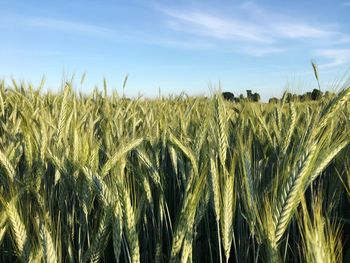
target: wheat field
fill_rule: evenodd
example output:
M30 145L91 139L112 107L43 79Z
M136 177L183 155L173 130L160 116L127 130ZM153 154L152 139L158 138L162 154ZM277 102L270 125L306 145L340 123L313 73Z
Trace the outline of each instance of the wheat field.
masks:
M350 106L350 87L345 83L336 96L316 102L294 103L282 99L276 104L246 102L234 103L225 101L218 92L209 98L181 96L149 100L139 99L127 100L115 93L108 95L95 89L90 95L80 94L68 83L58 93L44 92L27 84L14 82L10 85L0 83L0 262L343 262L350 262L350 241L348 235L350 228Z

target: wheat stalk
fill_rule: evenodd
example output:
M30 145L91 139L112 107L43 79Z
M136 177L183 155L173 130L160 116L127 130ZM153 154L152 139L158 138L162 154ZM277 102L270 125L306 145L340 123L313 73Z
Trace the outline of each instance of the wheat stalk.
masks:
M150 176L155 184L159 186L160 186L160 178L159 174L157 170L152 163L150 159L145 152L139 149L138 149L135 151L140 160L145 164L150 173Z
M5 169L8 175L11 182L13 182L15 175L15 171L12 165L8 159L2 151L0 149L0 162Z
M88 251L85 254L83 258L83 262L87 262L88 260L91 262L96 263L100 261L101 256L107 245L109 234L109 226L110 222L111 214L110 208L107 208L103 210L100 220L97 232L95 236L92 244Z
M327 153L316 161L317 165L315 165L316 169L312 172L309 178L308 185L310 185L317 177L329 164L337 155L341 150L342 150L348 145L349 141L346 141L341 143L334 148L327 151Z
M221 219L220 217L221 222L220 227L221 225L221 231L222 243L226 259L228 263L230 254L233 235L233 226L234 204L234 192L233 194L234 188L234 176L226 176L225 183L223 187L223 197L222 199L223 203L221 213Z
M304 155L302 155L300 160L298 161L297 166L292 171L284 187L282 188L280 197L275 208L274 213L275 235L275 239L277 243L281 237L282 237L292 215L292 213L298 202L299 195L305 186L305 176L307 173L310 165L314 156L314 153L316 149L316 144L313 144Z
M60 113L58 121L57 132L57 140L60 141L62 136L62 131L66 123L69 110L68 97L70 91L70 87L67 83L64 89L63 96L62 100Z
M334 116L338 111L339 109L343 107L346 102L350 99L350 87L348 87L344 89L331 101L329 103L324 109L321 114L319 122L316 129L315 130L314 134L317 135L319 131L326 127L328 123Z
M220 218L221 205L221 200L220 195L221 197L220 190L220 186L219 177L216 166L217 166L213 156L211 156L210 159L210 165L209 182L211 193L212 201L214 209L217 224L219 222Z
M283 146L282 151L285 155L290 143L293 133L295 129L297 119L296 116L296 111L293 103L290 103L289 109L290 115L290 125L287 131L286 137L285 137Z
M26 239L28 238L26 226L25 225L18 213L16 208L12 202L10 202L6 204L6 210L8 218L10 222L11 228L13 232L14 239L19 255L24 258L26 257L26 248L28 240Z
M1 246L2 242L7 230L7 226L6 225L0 228L0 244Z
M121 160L123 156L141 144L143 140L143 138L139 138L134 140L126 144L121 146L113 155L113 156L108 159L108 160L104 165L101 171L101 176L102 178L106 176L116 163Z
M116 262L119 262L119 259L121 251L122 240L123 222L123 217L122 212L120 207L119 202L116 202L114 210L112 225L113 245L114 254Z
M121 178L117 180L118 188L119 200L121 201L121 205L123 213L124 228L125 230L126 236L129 246L131 257L132 262L140 262L140 251L139 240L136 222L136 217L132 205L130 198L130 194L128 188L125 186L123 177L125 176L124 172L125 162L123 161L119 168L119 175Z
M192 167L195 174L196 176L198 173L198 171L197 160L194 154L190 148L186 146L181 142L180 142L178 138L176 138L169 130L168 134L169 140L181 150L191 162Z
M173 238L171 250L171 257L170 262L178 262L178 257L183 246L184 240L187 235L192 235L191 231L193 230L193 224L195 219L195 215L197 210L197 206L199 199L201 195L201 188L203 189L204 176L202 174L196 182L192 193L190 193L187 196L188 201L183 203L177 222L176 227Z
M102 179L97 175L93 175L92 178L92 182L93 186L95 189L99 198L104 206L106 207L110 205L113 199L112 200L112 195L108 187Z
M1 84L0 95L0 113L3 117L5 113L5 105L2 93L3 89L3 83Z
M216 122L218 126L219 151L219 155L222 166L225 167L226 157L228 145L228 141L227 136L228 131L226 121L227 123L227 116L225 107L220 96L216 96L215 105L215 116Z
M47 263L53 263L58 262L56 252L52 238L50 233L44 224L42 223L40 227L40 233L41 241L43 249L44 261Z

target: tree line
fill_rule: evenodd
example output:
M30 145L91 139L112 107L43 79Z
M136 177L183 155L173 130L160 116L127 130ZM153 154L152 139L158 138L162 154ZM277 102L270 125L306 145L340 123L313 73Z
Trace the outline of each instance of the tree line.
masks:
M284 93L283 97L281 98L289 102L298 102L315 101L319 100L323 98L330 98L335 95L333 92L328 92L330 91L323 92L319 89L313 89L312 92L307 92L303 94L295 94L288 92ZM246 97L242 94L241 94L237 97L231 92L226 91L222 93L223 98L226 100L234 102L249 101L255 102L259 102L261 97L259 93L253 93L251 89L246 91L247 92ZM277 97L273 97L269 99L269 103L276 103L281 99L275 98Z

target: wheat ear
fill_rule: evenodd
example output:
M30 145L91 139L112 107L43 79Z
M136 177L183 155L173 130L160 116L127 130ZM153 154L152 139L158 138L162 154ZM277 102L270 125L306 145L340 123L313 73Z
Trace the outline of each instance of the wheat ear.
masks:
M50 233L44 224L42 223L40 227L40 236L43 249L43 251L44 259L45 263L53 263L58 262L57 257L57 256L53 241Z

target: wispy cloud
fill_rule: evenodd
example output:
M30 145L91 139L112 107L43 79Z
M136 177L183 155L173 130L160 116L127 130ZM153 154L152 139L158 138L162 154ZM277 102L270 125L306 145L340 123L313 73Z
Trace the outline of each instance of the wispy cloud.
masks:
M219 50L223 52L238 53L258 57L293 52L298 48L311 56L329 61L319 67L328 68L335 67L350 63L350 49L345 47L350 43L350 35L344 32L339 24L329 24L321 22L309 22L301 17L292 17L263 9L252 2L246 2L230 10L230 15L223 10L214 12L213 10L193 7L189 9L156 7L156 10L162 14L161 18L169 31L163 34L157 34L151 30L142 31L136 27L129 31L84 21L58 17L54 18L50 17L30 16L0 12L0 27L9 26L15 26L30 29L44 29L50 32L59 32L63 34L82 35L89 37L103 38L104 40L119 41L123 39L129 42L170 47L181 49L202 49ZM343 5L350 6L350 2L346 1Z
M288 51L291 46L302 46L312 53L315 48L320 48L325 46L334 48L333 51L338 49L337 45L350 44L350 35L341 32L339 25L331 25L320 23L311 23L299 17L298 19L267 11L262 9L252 2L247 2L239 6L236 6L236 10L229 16L214 14L210 10L196 9L186 10L178 9L160 8L156 8L165 15L167 23L170 29L184 34L181 38L192 37L196 37L204 42L215 43L217 47L223 50L228 47L235 47L236 51L253 56L264 56L269 54L280 53ZM346 61L338 59L336 63L346 63Z
M350 49L319 49L321 50L316 50L315 53L320 58L330 61L319 65L319 67L325 69L334 68L334 67L350 63Z
M169 24L174 29L199 35L207 36L220 39L225 39L235 41L243 41L270 44L285 39L320 39L329 40L334 37L341 36L343 39L345 35L336 30L326 29L330 26L321 25L313 25L306 23L299 23L288 18L281 18L277 21L268 20L256 22L250 21L250 12L246 10L247 16L243 18L236 17L235 19L215 16L203 11L185 11L161 9L163 13L173 20ZM268 15L260 11L261 16L268 17ZM258 12L256 6L254 6L254 13Z
M168 39L160 38L154 38L151 40L147 40L146 43L155 45L160 46L173 47L180 49L202 49L206 50L215 48L215 47L212 43L204 42L196 40L182 40L184 41Z
M36 16L28 16L20 15L12 13L5 13L3 18L4 20L3 26L7 25L11 27L16 26L24 28L35 29L45 29L49 30L53 32L57 32L57 31L70 34L82 34L92 36L110 36L113 31L112 29L106 27L83 22L66 19Z
M74 21L56 19L40 17L29 17L23 20L22 22L29 26L45 28L58 31L63 31L73 33L78 33L98 35L108 35L113 31L110 29L105 27L94 25L87 23L76 22Z
M240 50L243 52L249 55L258 57L262 57L266 55L279 53L283 53L287 51L287 48L271 47L244 47Z
M279 25L270 25L270 27L274 30L272 33L276 37L282 38L299 39L328 39L338 34L338 32L337 32L321 29L318 27L313 26L306 24L297 24L285 22Z
M174 30L180 30L199 35L212 37L218 39L229 40L246 41L262 43L272 43L273 39L268 36L267 31L253 24L243 23L239 20L223 18L213 16L203 12L179 12L172 10L163 9L162 11L170 17L174 19L170 24Z

